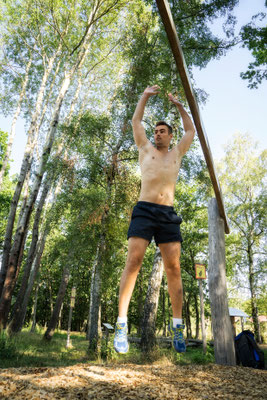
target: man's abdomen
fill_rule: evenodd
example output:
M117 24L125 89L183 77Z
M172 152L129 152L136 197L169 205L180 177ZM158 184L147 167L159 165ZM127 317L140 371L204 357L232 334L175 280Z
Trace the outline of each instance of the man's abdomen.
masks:
M147 182L142 182L140 195L139 197L139 201L145 201L149 202L163 205L172 206L174 201L174 192L175 186L173 183L165 184L155 184L155 182L145 183Z

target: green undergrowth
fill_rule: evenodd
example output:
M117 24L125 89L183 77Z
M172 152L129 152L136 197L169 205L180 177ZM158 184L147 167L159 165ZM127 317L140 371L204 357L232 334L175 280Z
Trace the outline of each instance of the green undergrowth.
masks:
M1 347L0 348L0 368L19 367L48 367L72 365L78 363L86 362L87 358L87 351L88 343L83 335L75 332L71 334L71 345L68 349L66 346L67 338L67 333L63 331L55 332L51 341L49 342L43 339L44 330L38 330L34 333L24 330L22 332L11 337L4 333L6 345ZM12 352L8 349L11 348Z
M120 355L115 352L113 348L113 338L111 334L109 342L104 339L101 346L101 353L98 357L88 354L88 343L84 333L71 332L71 346L66 349L67 333L64 331L58 331L54 333L52 340L48 342L43 339L44 329L38 329L34 334L24 329L21 333L10 337L4 332L0 332L0 368L19 367L59 367L72 365L80 363L93 363L97 362L104 363L123 364L128 363L135 364L172 363L178 365L205 364L214 362L213 348L208 346L207 353L204 355L201 347L197 348L188 347L186 353L180 354L176 353L173 349L156 347L153 351L147 352L141 352L139 346L134 344L130 344L130 349L128 353L124 355Z

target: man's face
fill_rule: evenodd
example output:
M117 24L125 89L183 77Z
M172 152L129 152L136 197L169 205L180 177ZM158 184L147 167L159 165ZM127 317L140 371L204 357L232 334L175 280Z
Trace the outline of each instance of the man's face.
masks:
M154 132L154 140L157 148L158 147L169 147L170 142L173 136L173 135L169 133L168 127L165 125L158 125L160 126L156 126Z

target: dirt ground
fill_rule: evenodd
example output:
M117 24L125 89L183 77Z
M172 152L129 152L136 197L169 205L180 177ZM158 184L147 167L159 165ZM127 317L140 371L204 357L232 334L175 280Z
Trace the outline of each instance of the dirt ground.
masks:
M61 368L11 368L0 371L0 399L18 400L25 399L29 400L36 399L62 400L67 399L100 399L119 400L144 399L184 400L221 399L234 400L267 399L267 371L241 367L228 367L211 364L204 366L176 366L167 362L163 364L142 365L130 364L115 365L83 364Z

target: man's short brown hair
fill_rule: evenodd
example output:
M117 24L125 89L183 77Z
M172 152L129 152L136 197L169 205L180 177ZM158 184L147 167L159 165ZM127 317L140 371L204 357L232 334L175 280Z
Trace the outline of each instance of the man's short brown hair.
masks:
M160 125L164 125L168 127L168 133L171 134L172 134L173 129L169 124L164 121L159 121L156 123L156 127Z

